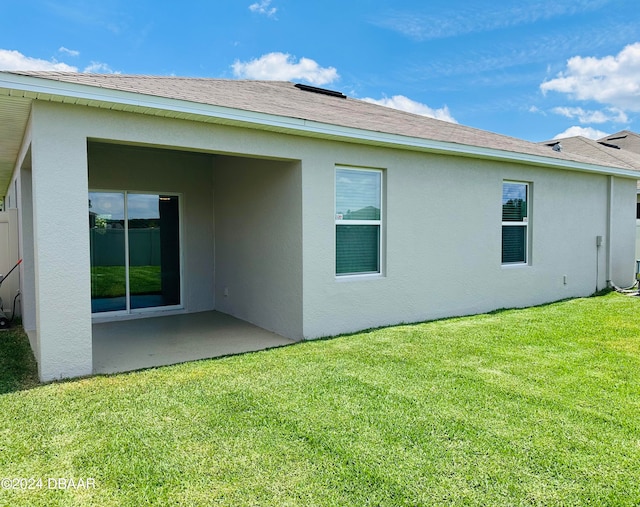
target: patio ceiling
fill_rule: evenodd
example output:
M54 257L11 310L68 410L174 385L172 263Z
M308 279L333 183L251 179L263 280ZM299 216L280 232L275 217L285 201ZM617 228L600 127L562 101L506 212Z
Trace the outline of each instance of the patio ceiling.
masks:
M31 99L20 96L0 95L0 196L4 195L10 182L11 177L23 139L31 108Z

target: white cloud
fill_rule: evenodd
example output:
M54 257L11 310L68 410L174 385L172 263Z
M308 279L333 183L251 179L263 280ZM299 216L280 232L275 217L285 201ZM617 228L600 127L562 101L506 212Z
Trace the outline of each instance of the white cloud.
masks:
M533 105L528 108L528 112L535 114L539 114L543 116L546 116L547 114L546 112L538 108L537 106Z
M334 67L320 67L318 63L311 59L301 57L297 64L291 55L278 52L273 52L248 62L236 61L232 66L234 74L237 78L267 80L282 80L287 81L300 79L316 85L322 85L333 82L339 78L337 71Z
M78 68L54 60L50 61L28 57L17 51L11 50L0 49L0 70L15 71L23 70L40 71L60 71L77 72Z
M628 117L622 110L615 108L607 108L603 110L590 111L577 107L557 107L551 110L557 114L564 116L571 119L577 118L582 124L591 123L604 123L609 122L624 123L628 123Z
M71 72L79 72L78 68L55 60L49 61L26 56L19 52L14 50L10 50L0 49L0 70L13 71L48 71ZM82 72L87 73L106 73L108 74L119 73L114 71L106 63L92 61ZM74 57L74 51L64 48L60 48L59 52L65 52Z
M453 123L458 123L452 116L447 106L445 106L439 109L434 109L426 105L408 98L408 97L400 95L396 95L390 98L385 98L378 100L370 98L364 98L363 101L380 105L428 117L446 121Z
M554 91L566 94L576 100L593 100L622 110L633 111L640 111L640 41L627 46L615 56L606 56L602 58L574 56L568 60L566 70L553 79L543 82L540 86L543 93Z
M536 23L541 20L570 16L599 9L608 4L612 0L531 0L527 2L515 3L507 6L493 2L469 2L462 8L458 5L449 8L433 9L427 15L417 11L388 11L373 22L379 26L399 32L406 36L418 41L458 36L464 34L491 31L516 26Z
M119 73L113 71L107 64L99 62L92 61L91 64L86 67L83 71L85 73L95 73L110 74Z
M72 50L63 46L58 49L58 52L70 55L71 56L75 57L79 56L80 52L76 50Z
M553 139L561 139L571 137L580 136L595 140L599 139L608 135L607 133L590 127L586 127L572 126L563 132L555 136Z
M278 9L274 7L270 7L271 3L271 0L262 0L250 5L249 8L252 12L254 12L265 15L268 17L274 17Z

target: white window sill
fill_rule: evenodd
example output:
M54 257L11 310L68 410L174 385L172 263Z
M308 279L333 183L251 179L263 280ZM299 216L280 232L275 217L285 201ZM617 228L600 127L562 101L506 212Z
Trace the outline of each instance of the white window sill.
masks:
M382 279L386 277L380 273L368 273L366 274L337 275L335 277L336 281L341 282L353 281L372 280Z
M509 263L507 264L501 264L501 268L506 269L513 269L530 267L530 263Z

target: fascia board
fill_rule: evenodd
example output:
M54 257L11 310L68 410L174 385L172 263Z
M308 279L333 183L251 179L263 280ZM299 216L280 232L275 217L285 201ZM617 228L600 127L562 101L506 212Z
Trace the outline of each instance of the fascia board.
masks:
M640 179L640 173L636 171L566 160L481 147L451 143L373 131L317 123L305 121L306 130L329 136L355 139L379 145L394 146L400 146L415 150L486 159L517 162L532 165L611 175L635 179Z
M403 147L407 149L486 159L516 162L531 165L617 176L626 178L639 179L640 174L636 171L508 151L462 144L445 142L342 126L308 120L213 105L110 89L75 83L69 83L41 78L0 72L0 89L19 90L31 97L47 100L62 96L72 99L89 101L104 104L127 105L137 109L148 109L193 115L219 119L269 130L286 131L299 135L326 137L348 141L355 141L391 147Z
M146 108L165 111L218 118L225 120L247 123L253 123L282 128L304 126L304 120L293 118L243 110L221 106L211 105L132 92L111 89L75 83L70 83L28 76L9 74L0 72L0 88L19 90L25 93L28 98L47 100L51 100L55 97L61 97L98 103L130 106L142 109Z

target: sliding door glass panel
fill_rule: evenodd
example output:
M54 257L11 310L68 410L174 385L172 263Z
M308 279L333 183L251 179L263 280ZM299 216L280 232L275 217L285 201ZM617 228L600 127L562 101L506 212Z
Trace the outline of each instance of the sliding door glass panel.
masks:
M128 227L130 308L132 309L177 305L180 305L180 263L179 240L179 205L177 196L129 193L127 197Z
M117 311L126 310L126 290L125 199L124 193L113 193L89 192L90 259L91 265L91 304L93 313Z

